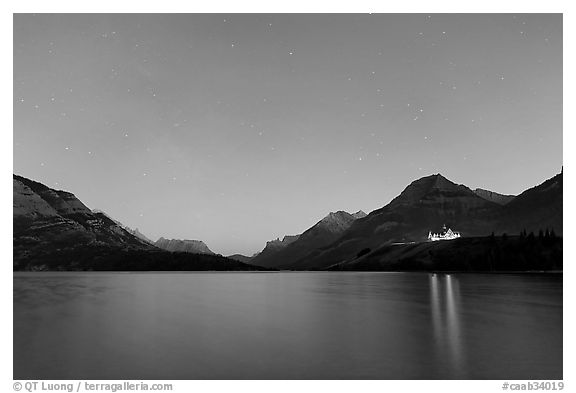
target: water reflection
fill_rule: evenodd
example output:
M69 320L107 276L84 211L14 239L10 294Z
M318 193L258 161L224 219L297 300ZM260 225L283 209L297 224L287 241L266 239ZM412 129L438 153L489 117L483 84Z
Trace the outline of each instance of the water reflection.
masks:
M562 379L562 275L456 275L417 273L133 273L15 273L14 278L14 379L455 379Z
M452 377L461 378L465 377L465 370L463 348L461 337L460 292L458 278L450 274L430 274L430 296L432 319L433 333L435 349L438 355L438 359L447 366L448 370Z

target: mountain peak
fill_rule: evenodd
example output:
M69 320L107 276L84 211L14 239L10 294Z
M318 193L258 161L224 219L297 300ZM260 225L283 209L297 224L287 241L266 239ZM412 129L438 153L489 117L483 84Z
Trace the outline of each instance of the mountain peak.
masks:
M459 186L455 183L454 183L439 173L430 176L432 181L431 188L434 189L450 189Z
M450 194L466 196L472 196L477 197L469 188L463 185L459 185L449 180L439 173L417 179L405 188L400 195L395 198L391 203L394 205L399 204L419 202L428 195L433 194Z
M364 211L360 210L355 213L352 214L353 217L357 219L366 217L367 215Z

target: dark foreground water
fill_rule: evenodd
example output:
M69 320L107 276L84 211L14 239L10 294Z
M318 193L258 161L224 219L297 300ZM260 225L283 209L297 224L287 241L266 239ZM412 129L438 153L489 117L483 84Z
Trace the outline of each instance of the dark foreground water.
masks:
M338 273L14 273L14 379L422 379L562 379L562 275L510 274Z

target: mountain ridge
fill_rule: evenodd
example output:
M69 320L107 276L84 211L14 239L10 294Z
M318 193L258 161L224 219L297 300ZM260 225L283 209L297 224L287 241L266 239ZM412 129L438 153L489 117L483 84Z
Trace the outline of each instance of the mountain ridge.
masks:
M260 253L253 258L251 262L260 266L277 268L282 267L299 258L305 255L312 249L318 246L329 244L337 238L350 226L352 222L360 218L363 212L359 211L353 214L343 211L338 211L334 212L330 212L319 221L290 242L282 247L272 250L267 247Z
M166 239L161 237L153 244L157 247L171 252L182 252L202 254L214 254L203 241L198 240L178 239Z
M120 224L104 213L92 211L70 192L52 189L38 182L13 174L13 270L57 270L142 271L183 270L266 270L259 267L215 255L193 254L164 251L130 233Z
M453 183L440 174L434 174L417 179L409 184L399 195L386 205L373 211L364 218L356 221L338 238L332 244L318 247L298 260L284 267L294 269L319 269L351 259L364 250L372 250L396 242L425 242L429 230L436 231L444 224L458 231L465 237L485 236L493 232L515 231L517 234L522 228L534 230L535 225L554 227L561 226L562 196L555 195L554 216L551 220L546 218L551 210L544 205L552 199L549 195L543 196L537 191L544 186L538 186L521 194L505 205L500 204L483 198L464 185ZM543 183L553 190L561 190L561 174ZM534 201L525 206L521 202L526 199L526 192L543 207L540 209L533 209ZM536 211L540 215L535 219L527 219L522 217L533 217Z

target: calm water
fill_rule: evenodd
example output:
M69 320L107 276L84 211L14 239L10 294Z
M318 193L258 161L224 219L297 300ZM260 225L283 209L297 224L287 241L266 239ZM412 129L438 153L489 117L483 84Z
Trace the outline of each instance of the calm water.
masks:
M416 379L562 379L562 275L509 275L394 273L14 273L14 379Z

